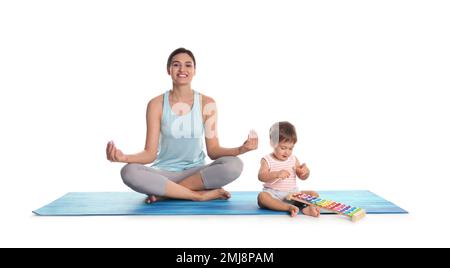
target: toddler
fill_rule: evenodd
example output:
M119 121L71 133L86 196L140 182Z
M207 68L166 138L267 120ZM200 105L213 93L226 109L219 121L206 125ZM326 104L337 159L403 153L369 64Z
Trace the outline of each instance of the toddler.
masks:
M258 176L258 179L264 183L263 191L258 196L258 205L262 208L281 211L287 211L292 217L296 216L301 208L303 214L315 217L319 217L320 213L320 209L316 207L307 205L297 202L289 201L285 199L289 193L299 192L296 183L296 176L305 181L309 176L310 172L305 163L301 164L297 158L292 153L293 149L297 141L297 137L295 127L290 123L285 121L275 123L270 130L270 142L273 149L273 153L267 155L261 159L261 164ZM313 191L300 191L313 196L318 196L318 193Z

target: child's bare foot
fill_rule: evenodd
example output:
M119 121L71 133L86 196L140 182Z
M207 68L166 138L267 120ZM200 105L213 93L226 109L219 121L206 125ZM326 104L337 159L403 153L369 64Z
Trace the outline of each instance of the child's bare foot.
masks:
M298 212L299 212L299 208L297 206L291 205L290 205L288 210L289 212L291 217L293 217L297 216Z
M217 199L223 199L225 200L230 198L231 196L231 194L223 189L221 188L218 189L202 191L200 201L205 201Z
M319 217L320 215L320 209L318 207L312 206L308 206L304 208L303 207L302 212L305 216L306 215L314 217Z
M149 195L145 200L145 203L149 204L162 200L166 199L165 197L153 195Z

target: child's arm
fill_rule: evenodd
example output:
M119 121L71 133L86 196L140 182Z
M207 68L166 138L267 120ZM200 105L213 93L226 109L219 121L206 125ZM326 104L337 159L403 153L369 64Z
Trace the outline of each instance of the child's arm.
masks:
M301 164L300 163L298 159L296 159L296 166L295 170L297 177L298 177L302 180L306 180L309 176L310 172L309 168L307 167L305 163Z
M288 177L289 177L289 172L288 172L284 170L274 172L270 172L270 170L266 160L262 159L261 160L261 164L260 169L258 175L258 179L263 182L270 182L274 181L278 179L284 179Z

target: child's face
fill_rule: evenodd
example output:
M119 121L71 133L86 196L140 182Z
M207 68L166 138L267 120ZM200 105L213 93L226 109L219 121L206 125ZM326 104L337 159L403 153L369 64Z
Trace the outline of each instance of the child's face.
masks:
M280 142L275 146L272 145L274 149L274 151L273 153L276 158L283 161L288 159L292 154L293 149L295 145L294 143L290 142Z

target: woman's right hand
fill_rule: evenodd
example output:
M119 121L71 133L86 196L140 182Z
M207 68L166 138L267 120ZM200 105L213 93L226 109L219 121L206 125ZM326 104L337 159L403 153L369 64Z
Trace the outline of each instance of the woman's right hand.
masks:
M258 136L255 130L252 129L249 134L248 137L248 138L244 143L243 145L238 148L239 154L241 154L245 153L249 151L256 150L258 146Z
M112 162L126 162L126 157L121 150L117 149L113 141L109 141L107 144L106 151L107 159Z

